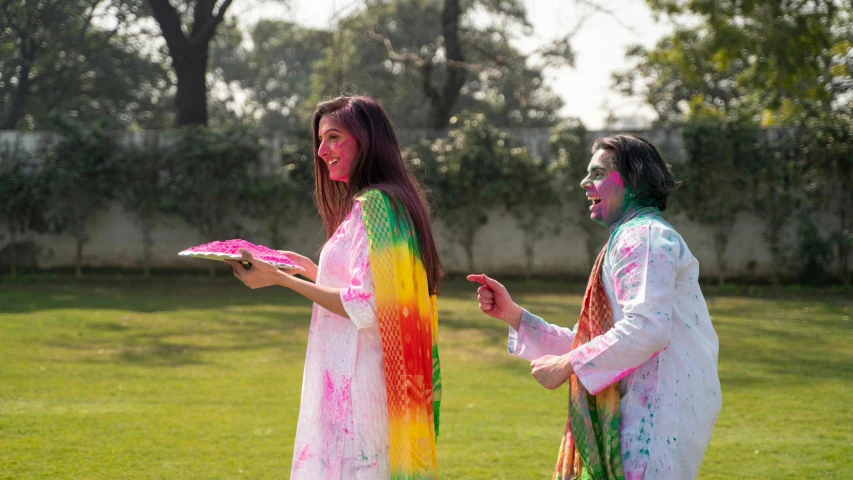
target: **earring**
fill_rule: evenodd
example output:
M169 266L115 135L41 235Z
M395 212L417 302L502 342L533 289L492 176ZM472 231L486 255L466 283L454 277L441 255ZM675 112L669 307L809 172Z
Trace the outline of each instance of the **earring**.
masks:
M635 196L633 192L631 192L628 194L629 198L634 198L634 196Z

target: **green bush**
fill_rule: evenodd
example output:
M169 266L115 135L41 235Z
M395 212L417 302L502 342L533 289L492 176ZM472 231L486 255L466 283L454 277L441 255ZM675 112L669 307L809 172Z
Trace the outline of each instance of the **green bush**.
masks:
M62 122L59 128L61 138L58 142L43 149L43 172L49 197L47 204L47 217L51 230L56 233L69 233L74 239L76 244L75 267L76 276L82 276L83 247L90 239L87 228L89 218L95 213L105 208L110 200L114 197L119 180L115 146L113 140L97 124L91 127Z

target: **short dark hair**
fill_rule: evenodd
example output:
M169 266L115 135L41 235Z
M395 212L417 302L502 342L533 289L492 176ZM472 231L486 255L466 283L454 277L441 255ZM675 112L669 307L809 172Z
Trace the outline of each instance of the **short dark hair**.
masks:
M670 165L666 163L657 149L645 138L635 134L617 134L607 137L599 138L594 142L591 150L594 155L599 149L603 149L613 154L612 161L614 167L625 183L635 195L638 202L643 206L652 206L664 211L667 205L667 196L680 185L672 171Z

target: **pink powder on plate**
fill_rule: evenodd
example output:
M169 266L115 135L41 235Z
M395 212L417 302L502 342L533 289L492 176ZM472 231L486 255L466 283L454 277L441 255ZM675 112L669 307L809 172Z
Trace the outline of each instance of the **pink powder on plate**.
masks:
M241 239L233 239L225 241L216 241L192 247L178 253L180 255L200 258L217 259L242 259L239 249L244 249L250 252L255 258L272 264L278 267L290 268L298 270L304 270L290 259L277 251L261 245L256 245Z

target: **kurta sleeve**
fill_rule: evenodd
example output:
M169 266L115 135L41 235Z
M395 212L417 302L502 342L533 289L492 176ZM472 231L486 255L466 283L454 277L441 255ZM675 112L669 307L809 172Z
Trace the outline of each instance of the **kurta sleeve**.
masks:
M564 355L570 351L574 337L574 332L570 329L547 323L541 318L523 309L519 330L509 327L508 346L508 352L512 355L531 361L546 355Z
M596 394L625 377L668 346L671 338L671 319L675 281L677 273L677 260L681 254L681 243L672 228L654 221L643 221L624 229L612 243L608 255L611 259L614 291L617 303L622 312L622 319L617 321L612 329L569 353L569 359L580 381L591 394Z
M369 256L369 243L362 216L360 203L356 202L351 214L350 220L352 228L349 233L351 239L349 271L350 275L350 281L348 287L341 290L341 299L343 306L349 317L358 329L377 325L375 290Z

